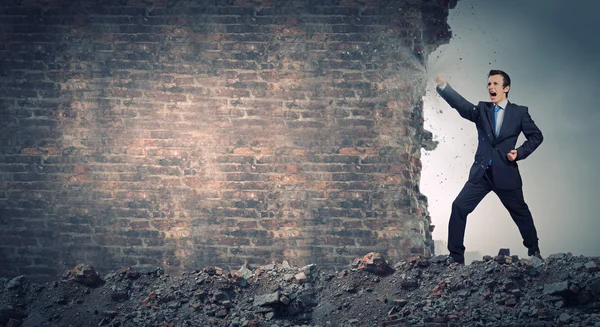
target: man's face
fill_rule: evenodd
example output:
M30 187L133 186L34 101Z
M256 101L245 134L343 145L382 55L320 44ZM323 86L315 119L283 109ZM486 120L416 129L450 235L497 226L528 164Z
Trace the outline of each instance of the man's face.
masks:
M498 74L498 75L489 76L488 80L488 84L487 86L491 101L497 104L505 99L506 99L506 93L509 92L510 86L503 87L504 83L504 79L503 76Z

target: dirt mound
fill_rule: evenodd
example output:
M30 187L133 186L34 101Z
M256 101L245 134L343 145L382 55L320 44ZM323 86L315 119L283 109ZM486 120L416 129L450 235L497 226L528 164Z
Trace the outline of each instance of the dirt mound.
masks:
M258 267L246 267L226 272L216 266L172 276L159 268L148 270L123 269L100 278L90 265L79 265L60 280L42 285L31 283L26 276L0 280L0 326L269 326L425 326L430 327L455 326L600 326L600 259L566 254L556 254L545 259L520 259L515 256L488 256L467 266L446 263L446 256L427 258L416 257L397 263L384 274L375 274L380 270L361 269L349 267L342 271L329 271L316 266L290 267L286 262ZM384 259L371 255L363 260Z

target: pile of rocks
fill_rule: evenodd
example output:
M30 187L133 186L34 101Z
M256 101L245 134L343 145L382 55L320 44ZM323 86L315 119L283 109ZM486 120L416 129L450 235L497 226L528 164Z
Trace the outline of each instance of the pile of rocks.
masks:
M314 265L293 268L286 262L258 267L243 267L225 272L220 267L210 267L173 277L159 268L148 270L123 269L100 278L90 265L79 265L65 274L62 280L42 285L31 283L26 276L0 280L0 326L270 326L425 326L429 327L456 326L600 326L600 259L556 253L543 260L537 258L523 259L502 252L496 257L487 256L467 266L448 264L445 256L426 258L416 257L396 263L392 269L380 255L371 253L342 271L323 270Z

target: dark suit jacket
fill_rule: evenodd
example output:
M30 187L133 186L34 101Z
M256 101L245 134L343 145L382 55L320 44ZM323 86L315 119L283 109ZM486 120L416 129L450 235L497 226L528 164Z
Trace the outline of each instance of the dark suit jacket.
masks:
M474 162L470 170L469 181L478 183L484 174L489 161L493 159L492 172L495 186L499 189L516 189L522 187L522 181L519 171L517 161L527 158L543 141L543 135L530 116L527 107L514 104L509 102L506 106L502 125L498 136L496 137L494 132L494 104L490 102L479 102L476 106L465 99L447 84L443 91L437 88L438 92L449 105L457 110L462 117L475 123L478 133L478 145ZM522 131L527 139L517 150L517 160L509 161L506 155L510 150L514 149L518 138Z

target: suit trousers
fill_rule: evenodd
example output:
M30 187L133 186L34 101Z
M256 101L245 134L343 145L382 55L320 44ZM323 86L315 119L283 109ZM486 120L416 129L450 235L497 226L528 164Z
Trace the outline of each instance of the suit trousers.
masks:
M467 217L490 191L494 191L497 195L517 226L523 239L523 245L529 249L537 248L538 244L537 233L530 210L524 200L522 188L508 190L498 189L494 186L493 176L491 166L489 166L481 179L478 183L467 182L453 203L449 224L448 245L448 249L452 258L457 262L464 263L464 237Z

